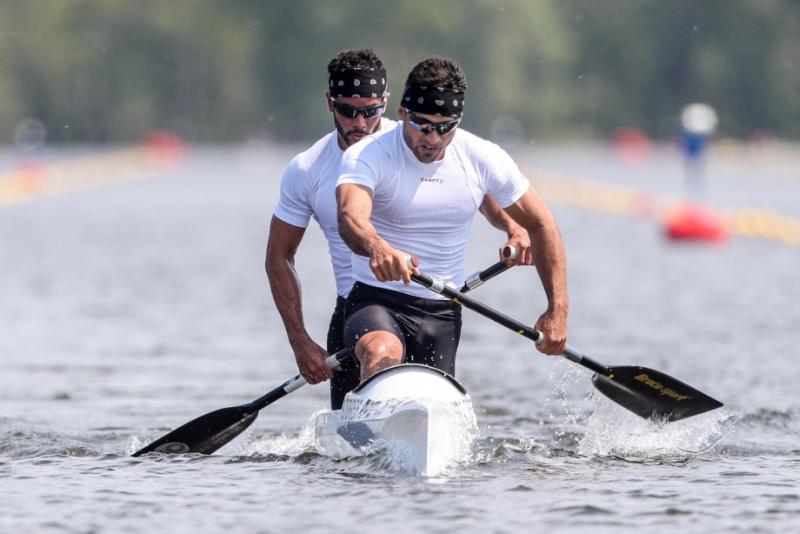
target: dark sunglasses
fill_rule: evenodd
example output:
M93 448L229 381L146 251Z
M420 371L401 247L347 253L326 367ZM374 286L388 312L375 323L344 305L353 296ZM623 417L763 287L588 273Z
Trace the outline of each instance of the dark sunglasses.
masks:
M338 102L335 99L331 98L331 102L336 112L345 117L351 119L355 119L360 113L365 119L374 117L380 114L385 107L385 103L382 103L376 106L361 108L354 107L344 103Z
M441 136L445 135L456 128L460 124L461 118L452 121L442 122L433 122L419 116L413 112L406 109L407 113L409 117L411 126L425 135L429 134L435 131Z

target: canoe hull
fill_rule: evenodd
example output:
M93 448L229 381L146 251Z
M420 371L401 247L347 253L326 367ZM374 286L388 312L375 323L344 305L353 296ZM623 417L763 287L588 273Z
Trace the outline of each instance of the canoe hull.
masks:
M436 475L469 456L477 431L477 423L469 396L455 379L436 369L421 365L406 364L383 370L346 396L342 410L321 413L315 421L315 437L319 451L334 457L345 457L377 451L388 457L391 469L429 476Z

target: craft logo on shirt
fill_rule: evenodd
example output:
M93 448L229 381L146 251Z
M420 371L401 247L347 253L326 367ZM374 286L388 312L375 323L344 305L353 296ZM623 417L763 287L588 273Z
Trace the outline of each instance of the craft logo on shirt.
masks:
M444 179L435 177L421 177L420 180L422 182L443 183L444 183Z

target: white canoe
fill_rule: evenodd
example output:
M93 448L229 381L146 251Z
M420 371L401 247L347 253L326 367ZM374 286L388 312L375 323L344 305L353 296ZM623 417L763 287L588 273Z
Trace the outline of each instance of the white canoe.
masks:
M435 368L416 364L404 364L381 371L363 383L345 397L342 410L325 412L318 415L315 422L315 438L317 446L323 454L339 458L374 452L391 457L391 468L401 471L429 476L436 475L469 456L477 431L477 424L470 398L463 387L451 376Z

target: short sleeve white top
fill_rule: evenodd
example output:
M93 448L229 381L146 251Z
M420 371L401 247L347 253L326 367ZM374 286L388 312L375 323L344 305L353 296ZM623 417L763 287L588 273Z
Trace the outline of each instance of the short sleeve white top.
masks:
M312 217L317 221L327 240L329 252L335 276L338 295L346 297L354 282L351 266L351 255L350 250L340 237L338 230L335 188L343 152L338 143L337 133L334 131L321 138L305 151L295 156L283 173L281 180L279 199L274 211L274 216L291 225L303 228L307 227ZM396 122L391 119L381 118L381 129L393 128Z
M463 284L465 257L471 222L487 193L505 208L519 200L530 185L511 157L502 148L459 128L441 160L427 164L419 161L404 140L402 122L395 127L372 135L346 150L342 162L338 184L360 184L373 192L373 206L371 221L380 236L392 246L419 257L421 271L438 278L452 287ZM368 258L352 254L352 268L356 280L373 286L382 287L425 298L444 298L417 284L406 286L401 282L379 282L370 270Z

